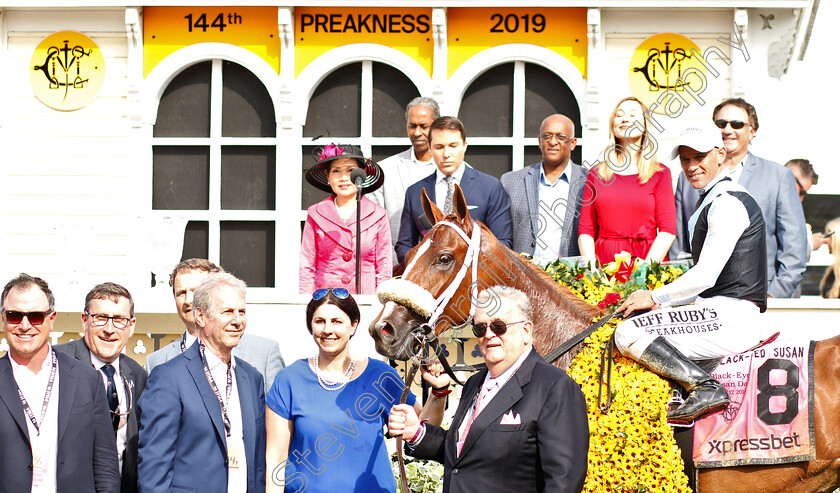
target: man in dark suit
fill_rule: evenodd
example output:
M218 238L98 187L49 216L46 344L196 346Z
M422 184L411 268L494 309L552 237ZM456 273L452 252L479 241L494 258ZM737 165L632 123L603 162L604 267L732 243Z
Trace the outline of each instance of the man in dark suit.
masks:
M513 251L533 255L540 263L547 264L561 257L579 256L578 226L587 170L571 161L571 153L576 147L574 123L565 115L555 114L544 119L541 125L539 139L542 161L520 170L506 173L501 177L501 183L510 197L513 229Z
M807 254L807 231L803 210L800 203L793 173L779 164L756 156L749 152L749 146L758 128L757 114L753 106L739 97L721 102L713 111L713 119L720 130L727 153L724 166L730 179L746 188L760 206L766 227L768 297L791 298L799 285L805 270ZM669 252L669 258L690 257L690 232L688 221L695 210L700 195L687 181L685 175L680 174L675 194L677 217L677 237Z
M389 431L392 436L403 436L410 454L416 457L435 460L444 464L444 492L486 491L577 492L582 490L586 474L589 437L586 406L583 394L578 385L561 370L546 363L532 347L532 308L527 296L514 288L495 286L479 294L482 306L495 308L492 316L480 307L475 315L474 329L487 368L467 380L450 429L420 423L412 407L405 405L394 406L389 417ZM487 297L497 298L492 303Z
M4 333L9 346L8 353L0 359L0 479L0 493L15 493L35 491L115 493L119 491L120 483L115 440L104 389L99 374L89 366L67 355L53 351L48 339L56 317L54 297L45 280L21 273L6 285L0 298Z
M193 301L194 291L209 273L224 271L221 267L206 259L192 258L181 262L172 270L169 283L172 288L177 312L186 328L185 333L179 338L149 355L146 360L146 370L150 373L158 365L170 360L190 347L197 338L193 309ZM265 393L269 390L278 371L285 366L277 341L245 333L233 351L234 356L241 358L257 369L263 375L265 383Z
M55 350L72 356L85 364L89 363L100 372L108 400L116 436L117 451L120 462L121 493L138 493L137 466L139 418L136 404L145 387L147 373L141 366L122 352L135 330L134 305L132 296L126 288L116 283L107 282L96 286L86 295L84 312L82 314L83 338L55 346Z
M208 275L194 292L194 315L200 342L152 371L139 405L141 414L139 458L139 479L142 492L198 491L203 493L263 492L265 488L265 446L266 442L264 385L262 375L248 363L232 354L246 327L245 283L230 274L221 272Z
M463 192L472 218L485 224L502 243L510 248L512 237L512 231L510 211L510 199L498 179L474 169L463 160L467 147L465 130L461 121L454 117L444 117L437 118L431 125L429 132L432 154L437 168L436 172L410 186L406 192L398 240L395 248L399 262L405 266L405 256L410 249L414 247L431 227L430 220L425 217L420 198L424 188L430 199L446 214L452 213L452 200L455 184L459 185Z

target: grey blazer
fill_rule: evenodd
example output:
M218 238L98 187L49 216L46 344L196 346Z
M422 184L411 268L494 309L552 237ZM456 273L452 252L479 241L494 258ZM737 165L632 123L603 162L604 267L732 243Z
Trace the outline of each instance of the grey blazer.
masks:
M761 158L749 153L739 181L755 199L761 208L766 225L768 296L779 298L791 298L802 280L807 256L807 232L804 215L792 172L780 164ZM677 237L669 252L669 258L674 259L682 253L690 253L690 232L687 225L690 217L694 212L699 193L688 184L682 172L679 177L675 195L677 216Z
M263 375L265 384L265 393L269 391L276 375L285 365L277 342L266 338L245 333L242 337L238 345L233 348L232 354L237 357L247 362L255 368ZM146 369L150 374L155 367L172 359L181 353L180 345L181 337L149 355L146 360Z
M501 182L510 197L513 228L513 250L533 255L540 226L540 216L545 220L550 220L550 212L539 210L539 183L541 163L535 163L523 169L506 173L501 178ZM570 194L563 221L562 242L559 251L561 257L579 256L578 235L579 220L584 188L588 171L581 166L570 161L571 172Z

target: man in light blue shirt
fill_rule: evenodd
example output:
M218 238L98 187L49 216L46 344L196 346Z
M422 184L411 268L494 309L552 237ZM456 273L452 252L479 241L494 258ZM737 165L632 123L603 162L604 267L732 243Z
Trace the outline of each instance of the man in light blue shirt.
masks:
M520 170L506 173L500 179L511 200L511 212L513 224L513 250L533 256L543 265L560 258L580 255L577 241L580 210L587 170L571 161L571 152L576 148L575 124L565 115L555 114L544 119L541 125L539 139L542 161Z

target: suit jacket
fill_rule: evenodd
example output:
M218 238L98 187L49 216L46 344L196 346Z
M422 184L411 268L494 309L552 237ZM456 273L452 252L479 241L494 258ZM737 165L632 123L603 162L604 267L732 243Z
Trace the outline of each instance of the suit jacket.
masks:
M807 232L804 215L792 172L783 166L749 153L738 182L755 198L761 209L766 225L768 297L791 298L800 283L806 266L807 250ZM690 253L690 232L688 228L688 220L693 213L700 193L689 185L683 173L679 178L675 195L677 215L677 237L669 253L669 258L676 259L681 252Z
M512 230L510 210L510 199L498 179L468 166L465 161L465 169L460 185L469 208L469 213L472 218L485 224L502 243L510 247L512 239ZM429 229L427 221L421 204L421 193L424 187L432 203L436 200L435 187L436 172L409 187L406 193L396 251L399 262L404 265L407 252L416 245Z
M228 479L226 435L220 405L205 375L197 344L193 345L182 354L155 369L150 375L146 389L139 402L141 414L139 449L139 480L141 492L226 492ZM265 399L263 377L257 370L243 360L236 358L235 372L242 417L249 492L265 492L265 447L266 441L265 418Z
M56 468L57 493L116 493L121 489L115 438L104 387L99 373L91 367L65 354L57 352L58 366L58 387L51 398L58 398L58 442ZM0 493L17 493L30 491L32 482L32 455L26 416L22 407L8 354L0 358L0 479ZM41 406L40 402L33 406L37 417Z
M435 161L425 162L416 161L413 146L407 149L378 162L386 179L382 186L367 196L375 203L385 208L387 212L391 233L391 246L396 245L400 228L400 222L407 188L436 170ZM392 259L394 263L398 262L395 253Z
M521 366L481 412L472 424L461 452L457 455L458 430L473 404L487 373L486 368L467 380L449 431L426 423L426 435L413 449L412 456L444 462L444 493L500 491L511 492L581 492L586 474L589 436L586 406L581 388L561 370L546 363L536 351L531 351ZM502 416L511 413L519 418L520 424L501 424Z
M346 222L340 218L332 196L309 207L302 237L299 270L299 293L310 294L316 289L328 287L344 287L355 294L356 270L356 212ZM385 209L364 197L361 201L361 219L360 223L361 241L361 294L375 294L377 286L392 276L392 253L390 228Z
M121 485L120 492L125 493L138 493L137 470L137 456L138 448L139 412L136 404L144 389L148 374L141 366L128 356L121 354L119 358L120 371L132 389L131 410L127 420L126 439L121 475ZM91 360L89 350L84 339L80 339L54 346L55 350L69 355L84 363L90 364Z
M501 182L511 200L511 211L513 230L513 251L534 255L537 238L540 228L540 217L544 217L547 222L552 225L558 221L551 219L549 211L541 211L539 207L539 185L541 163L535 163L521 170L505 173L501 178ZM583 167L569 161L571 179L568 199L563 220L562 242L558 249L561 257L580 256L577 238L580 213L587 173Z
M285 365L277 341L246 333L241 338L239 343L232 351L233 355L247 362L263 375L265 383L265 394L270 389L276 375ZM181 354L180 345L182 339L179 338L149 355L146 360L146 370L150 374L155 367L172 359Z

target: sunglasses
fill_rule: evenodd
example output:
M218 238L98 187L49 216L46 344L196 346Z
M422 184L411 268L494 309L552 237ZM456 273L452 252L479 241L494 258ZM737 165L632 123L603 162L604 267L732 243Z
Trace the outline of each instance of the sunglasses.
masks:
M494 334L499 335L506 333L508 326L527 322L526 321L522 321L506 323L500 320L495 320L489 323L491 324L481 323L473 324L473 332L477 338L484 337L487 331L488 325Z
M43 324L45 320L53 311L24 312L7 310L4 313L7 323L14 324L21 324L25 317L31 325L39 325Z
M794 176L795 182L798 188L799 197L802 199L806 196L808 192L803 185L799 179Z
M312 296L312 299L317 301L325 297L328 293L332 292L337 298L341 299L345 299L349 297L350 293L346 288L322 288L315 291Z
M721 129L725 129L728 123L731 127L731 128L736 130L741 129L745 126L750 124L743 121L737 120L728 121L723 119L719 119L714 121L716 126Z

